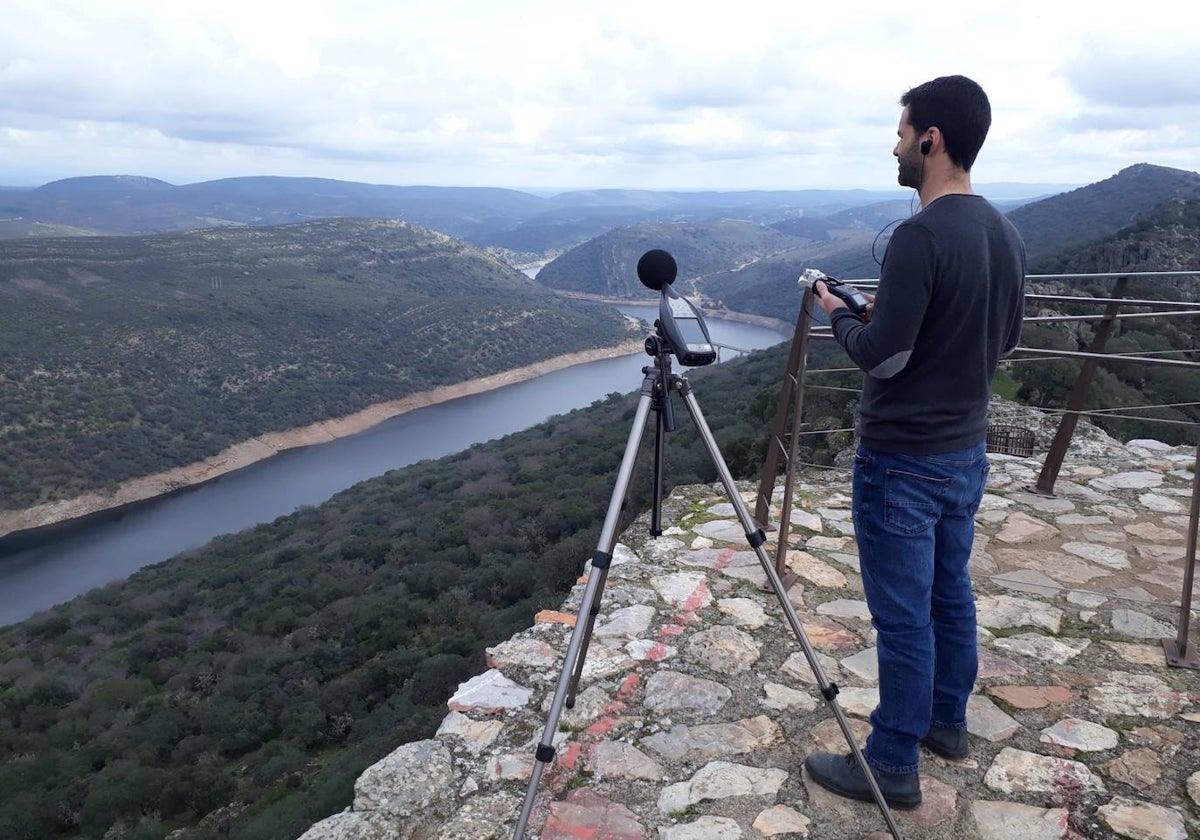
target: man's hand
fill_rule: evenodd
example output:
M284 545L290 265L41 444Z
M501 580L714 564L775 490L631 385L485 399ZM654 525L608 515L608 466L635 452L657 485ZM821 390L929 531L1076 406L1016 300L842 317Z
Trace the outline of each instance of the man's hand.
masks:
M842 299L830 293L823 281L816 281L813 285L814 292L818 303L827 316L832 316L833 312L840 308L848 308ZM869 303L868 309L859 317L865 322L870 321L871 309L874 303L875 296L868 293L862 293Z
M843 300L829 293L825 283L819 280L814 283L813 288L818 303L827 316L831 316L836 309L841 308L848 308Z

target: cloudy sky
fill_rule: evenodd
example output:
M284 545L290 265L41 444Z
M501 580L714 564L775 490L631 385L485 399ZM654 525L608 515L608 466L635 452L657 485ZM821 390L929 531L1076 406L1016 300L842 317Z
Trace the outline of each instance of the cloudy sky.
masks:
M585 187L712 188L893 187L898 95L913 85L949 72L970 75L990 92L994 115L992 132L975 167L975 182L1082 184L1101 180L1136 162L1200 170L1200 5L1193 0L1078 5L1054 0L946 3L617 0L288 0L4 0L0 42L0 185L31 185L82 174L136 174L182 183L242 175L317 176L376 183L501 186L547 191Z

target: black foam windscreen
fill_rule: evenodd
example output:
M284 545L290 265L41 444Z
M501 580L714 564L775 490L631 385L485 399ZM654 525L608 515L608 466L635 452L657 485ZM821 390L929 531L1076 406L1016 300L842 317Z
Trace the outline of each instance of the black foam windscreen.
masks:
M656 291L661 291L663 287L673 284L677 275L677 265L675 259L666 251L659 248L645 252L639 260L637 266L637 275L644 286Z
M932 146L932 139L926 139L921 143L920 148L920 152L923 156L929 154Z

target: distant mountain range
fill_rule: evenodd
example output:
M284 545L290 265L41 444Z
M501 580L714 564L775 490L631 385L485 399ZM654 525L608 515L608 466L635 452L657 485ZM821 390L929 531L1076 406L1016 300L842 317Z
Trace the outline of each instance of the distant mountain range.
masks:
M877 277L891 227L919 209L904 198L853 206L821 216L789 217L767 226L750 221L719 224L686 222L667 225L634 225L616 229L569 250L545 266L537 275L538 282L559 290L607 294L629 286L639 254L648 247L664 248L677 256L680 280L712 306L794 321L800 305L796 282L803 269L813 266L842 279ZM1114 258L1113 268L1099 268L1107 251L1099 246L1134 224L1150 225L1165 209L1200 195L1200 174L1139 163L1101 182L1021 205L1007 213L1026 239L1031 272L1063 271L1065 255L1076 254L1073 264L1091 266L1073 271L1127 270L1133 257ZM1182 238L1160 231L1155 260L1138 259L1139 270L1197 267ZM1191 217L1186 210L1176 210L1176 227ZM1176 246L1183 248L1172 258L1168 253Z
M892 200L907 200L909 194L901 190L696 191L600 190L570 191L549 198L507 189L377 185L312 178L262 177L232 178L178 186L157 179L134 176L96 176L65 179L30 189L0 190L0 238L71 235L136 235L220 226L263 226L334 217L394 217L446 233L478 246L534 255L557 253L616 227L632 224L714 220L732 218L768 223L804 216L823 217L850 208ZM998 200L1018 202L1059 191L1065 187L1005 184L989 188Z

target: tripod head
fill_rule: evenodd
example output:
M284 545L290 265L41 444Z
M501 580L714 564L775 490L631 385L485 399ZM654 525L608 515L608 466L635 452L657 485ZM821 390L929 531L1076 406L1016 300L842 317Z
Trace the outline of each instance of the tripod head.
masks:
M700 311L688 300L673 290L672 286L677 274L677 266L673 257L665 250L655 249L645 253L638 262L637 273L643 285L660 292L659 316L655 323L656 335L646 341L646 353L656 355L663 351L673 354L681 365L692 367L708 365L715 361L717 354Z

